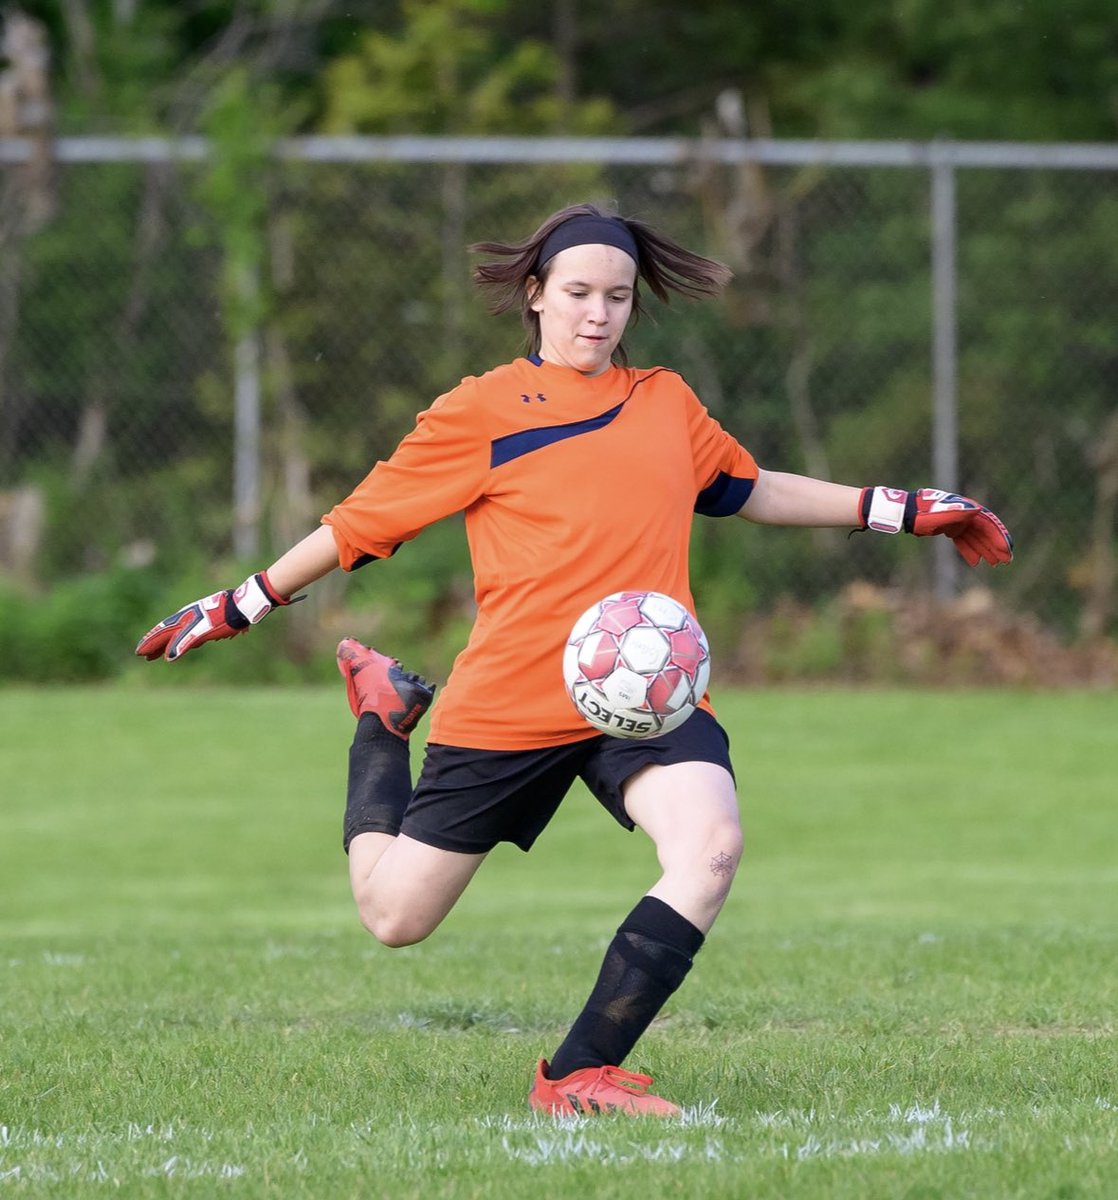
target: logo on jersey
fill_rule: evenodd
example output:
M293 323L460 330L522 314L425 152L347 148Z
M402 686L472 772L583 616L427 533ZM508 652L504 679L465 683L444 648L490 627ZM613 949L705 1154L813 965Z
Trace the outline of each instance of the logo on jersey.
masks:
M521 394L520 398L523 403L528 404L532 403L533 399L538 402L547 402L547 397L541 393L536 393L534 397L527 394Z

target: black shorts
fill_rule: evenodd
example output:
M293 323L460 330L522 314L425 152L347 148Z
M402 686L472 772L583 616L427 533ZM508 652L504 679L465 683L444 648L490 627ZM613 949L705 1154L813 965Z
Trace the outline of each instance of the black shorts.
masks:
M546 826L576 779L581 778L596 799L625 829L635 828L624 807L622 789L626 780L643 767L696 761L718 764L732 774L727 735L714 717L699 709L677 729L651 740L624 740L604 735L554 747L515 751L477 749L429 743L420 777L403 819L401 833L440 849L466 853L485 853L505 840L527 851Z

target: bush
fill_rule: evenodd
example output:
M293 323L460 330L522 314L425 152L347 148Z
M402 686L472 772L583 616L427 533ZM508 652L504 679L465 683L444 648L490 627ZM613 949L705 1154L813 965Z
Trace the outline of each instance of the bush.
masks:
M36 682L101 680L117 675L140 634L158 589L154 577L146 571L120 568L106 573L83 576L61 584L42 595L25 593L10 588L0 589L0 680Z

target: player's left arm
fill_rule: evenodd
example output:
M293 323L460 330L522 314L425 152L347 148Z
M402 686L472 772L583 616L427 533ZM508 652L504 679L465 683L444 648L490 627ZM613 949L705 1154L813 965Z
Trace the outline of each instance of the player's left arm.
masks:
M859 488L788 473L760 470L752 491L737 515L756 523L774 525L870 529L886 533L909 532L919 537L940 534L950 537L961 555L972 567L982 560L994 565L1013 560L1013 541L1006 527L994 513L979 502L960 495L929 488L910 491L879 486Z
M790 526L856 528L861 527L859 508L862 489L789 473L759 469L757 478L748 498L738 513L742 518L758 524Z

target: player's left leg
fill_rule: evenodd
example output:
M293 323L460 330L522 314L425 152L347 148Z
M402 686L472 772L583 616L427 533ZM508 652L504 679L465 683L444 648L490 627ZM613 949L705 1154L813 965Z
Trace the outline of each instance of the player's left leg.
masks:
M433 700L435 687L416 674L405 670L397 660L351 638L344 638L337 647L337 665L346 684L347 699L357 723L349 754L346 806L343 824L343 846L348 853L358 834L373 833L383 835L372 841L365 839L360 856L364 875L372 867L369 856L377 857L397 835L412 789L409 736Z
M408 736L430 703L435 688L394 660L349 638L338 647L338 663L358 725L350 751L344 831L352 891L363 925L387 946L406 946L427 937L449 912L488 853L498 842L509 841L527 850L554 814L588 754L585 744L524 751L488 751L444 745L429 746L419 786L412 790Z
M445 851L399 834L403 816L412 793L409 735L432 702L435 687L388 656L349 637L338 645L337 660L357 726L350 750L343 842L348 855L351 889L364 926L386 946L409 945L428 936L451 909L486 855Z
M626 1104L618 1100L617 1079L600 1075L603 1070L614 1072L683 980L725 900L742 854L742 836L733 779L725 768L709 761L645 766L626 781L623 794L627 815L654 840L663 875L623 921L610 945L591 996L550 1064L541 1064L530 1100L534 1107L557 1111L577 1111L590 1100L601 1104L603 1092L613 1108L666 1115L679 1110L660 1098L640 1093ZM583 1084L591 1090L588 1099L579 1094ZM621 1082L632 1092L632 1082Z
M741 859L743 838L734 780L723 767L706 761L645 767L628 781L624 790L625 808L635 824L652 838L663 874L648 894L664 902L704 933L708 932L724 903Z
M356 835L350 845L349 858L351 889L363 924L382 944L391 947L411 945L428 937L450 911L486 857L485 853L471 854L439 849L402 834L392 838L376 832Z

